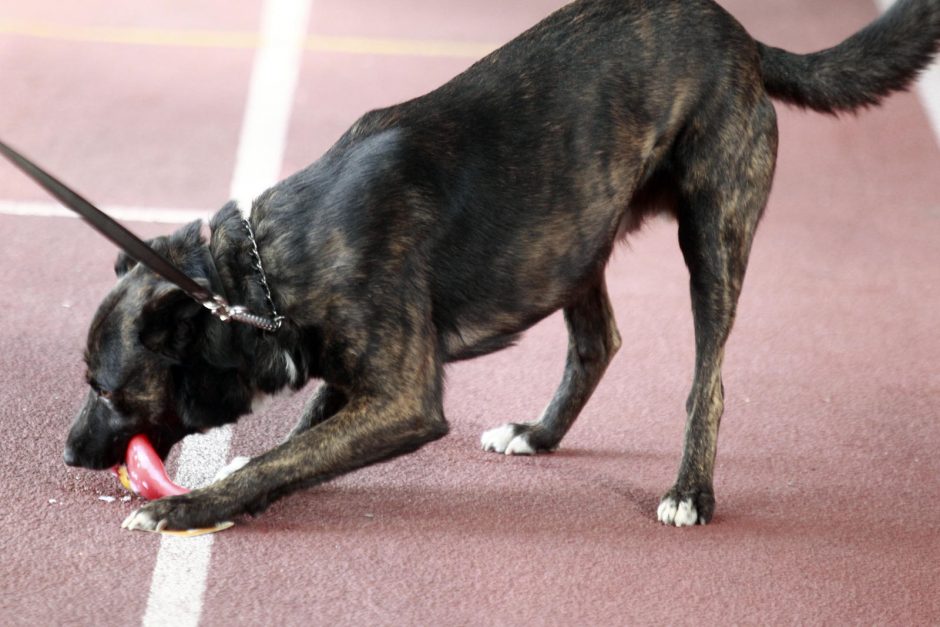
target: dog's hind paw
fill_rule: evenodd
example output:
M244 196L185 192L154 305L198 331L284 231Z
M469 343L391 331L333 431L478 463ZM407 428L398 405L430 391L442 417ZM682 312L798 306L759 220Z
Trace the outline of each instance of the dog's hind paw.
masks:
M540 446L535 440L535 434L533 426L522 424L511 423L485 431L481 437L481 443L483 450L510 455L531 455L552 450L552 448Z
M714 508L714 496L709 492L702 492L691 495L679 494L673 489L663 497L657 510L657 517L660 522L667 525L679 527L705 525L710 521Z

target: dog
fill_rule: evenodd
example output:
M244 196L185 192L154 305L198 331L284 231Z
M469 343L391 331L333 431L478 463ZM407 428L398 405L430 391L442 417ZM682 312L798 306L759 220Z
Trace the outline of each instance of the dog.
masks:
M276 499L359 468L415 450L449 432L442 406L444 364L507 348L529 327L561 308L570 334L563 381L538 421L503 425L482 434L484 450L525 455L554 451L586 403L621 344L605 285L605 268L614 246L652 215L667 214L677 219L679 245L689 271L696 351L694 376L687 401L684 451L675 484L662 497L656 517L669 526L708 524L714 513L713 469L724 394L721 376L723 349L733 323L753 237L771 190L778 140L774 100L827 113L857 111L909 86L940 48L940 0L902 0L873 23L833 48L803 56L756 42L730 14L710 0L582 0L569 4L426 96L365 114L317 161L246 203L228 202L211 220L207 240L198 221L151 244L199 283L254 311L280 310L286 321L275 333L218 320L182 291L122 254L114 267L119 280L102 302L89 328L86 356L89 393L69 432L64 457L69 465L100 469L119 463L130 437L146 433L163 458L182 437L237 421L257 397L321 381L288 439L225 478L188 494L151 501L129 516L126 527L145 530L201 528L245 514L257 515ZM256 267L243 213L249 216L265 274Z

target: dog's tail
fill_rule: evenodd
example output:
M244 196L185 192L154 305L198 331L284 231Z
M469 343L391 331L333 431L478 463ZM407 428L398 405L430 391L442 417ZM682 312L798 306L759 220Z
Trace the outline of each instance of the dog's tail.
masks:
M877 104L890 93L908 88L920 71L926 67L940 48L940 0L900 0L877 20L836 46L816 53L801 55L758 43L765 86L770 96L793 105L827 113L850 111Z

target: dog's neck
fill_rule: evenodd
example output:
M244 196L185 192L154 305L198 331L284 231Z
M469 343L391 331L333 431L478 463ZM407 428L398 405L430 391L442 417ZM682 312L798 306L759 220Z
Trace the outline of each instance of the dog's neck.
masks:
M251 219L235 201L224 206L210 221L210 237L208 247L225 296L230 303L245 306L254 313L265 315L269 314L270 305L267 303L258 269L254 265L252 240L244 222Z
M236 322L222 322L212 317L207 330L208 343L220 351L237 349L242 358L241 370L256 391L271 394L288 387L296 389L303 386L309 376L304 365L307 361L301 353L294 329L287 323L277 333L270 333ZM253 313L271 316L271 308L258 271L254 264L251 238L243 220L252 218L239 210L238 202L225 205L211 220L208 247L220 285L216 286L230 303L246 306ZM277 301L277 285L270 285L273 300Z

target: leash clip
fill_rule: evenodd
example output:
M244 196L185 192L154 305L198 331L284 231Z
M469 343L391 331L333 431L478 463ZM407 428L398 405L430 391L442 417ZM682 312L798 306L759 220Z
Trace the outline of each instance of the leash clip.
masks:
M228 321L232 316L232 308L224 298L218 295L213 294L211 299L204 299L200 301L203 306L222 321Z
M279 315L271 319L251 313L243 306L231 305L221 296L213 295L211 299L201 301L202 305L223 322L236 321L244 323L269 332L277 331L281 326L285 317Z

